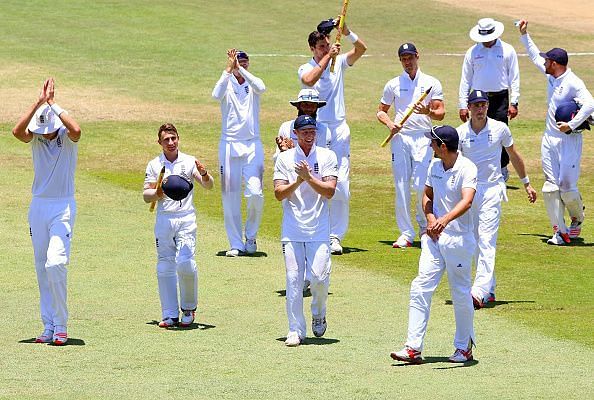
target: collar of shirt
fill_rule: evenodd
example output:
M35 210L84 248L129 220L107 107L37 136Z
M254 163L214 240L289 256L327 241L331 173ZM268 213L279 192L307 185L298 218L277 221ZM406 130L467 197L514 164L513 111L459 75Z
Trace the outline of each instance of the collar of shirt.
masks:
M175 164L182 160L181 159L182 153L178 150L177 158L172 162L171 162L165 157L164 153L161 153L160 158L161 165L168 164L174 165Z
M420 78L423 73L421 71L418 67L414 79L410 79L410 78L409 74L405 71L400 75L405 78L409 82L414 83L418 82Z
M481 43L476 44L479 45L481 49L483 49L487 51L491 49L493 49L497 47L502 47L502 44L500 39L498 38L493 46L489 47L484 46L484 45L485 44Z
M316 152L316 147L315 142L312 146L312 148L309 154L310 155L305 155L304 151L303 150L297 142L296 146L295 146L297 154L301 156L306 159L308 159L312 157Z

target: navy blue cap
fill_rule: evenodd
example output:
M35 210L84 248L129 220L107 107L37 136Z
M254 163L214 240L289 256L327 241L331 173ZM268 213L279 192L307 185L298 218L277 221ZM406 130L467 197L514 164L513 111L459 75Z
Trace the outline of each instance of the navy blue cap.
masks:
M327 36L330 35L330 34L335 27L335 22L333 18L329 18L329 19L321 21L318 25L317 27L317 31Z
M566 51L566 50L559 48L554 48L545 53L539 53L541 57L557 62L558 64L566 66L568 63L568 55Z
M556 122L569 122L576 116L580 109L579 105L575 101L571 101L560 104L557 108L555 112L555 118ZM581 130L586 129L590 130L590 126L587 120L574 130Z
M313 117L309 115L300 115L295 119L294 124L294 129L300 129L310 127L316 128L316 119Z
M404 43L399 47L398 51L398 55L399 57L405 54L418 54L418 52L414 44L412 43Z
M164 179L162 183L162 187L163 191L167 196L173 200L180 201L186 198L190 192L193 188L193 183L188 179L182 176L178 175L170 175Z
M425 136L430 139L435 140L446 145L447 148L453 150L458 148L459 138L458 132L454 127L446 125L441 126L433 126L431 131L425 132Z
M249 57L247 53L241 50L237 50L236 52L236 56L238 60L241 59L245 59L249 60Z
M469 93L468 100L468 104L471 104L479 102L486 102L490 101L488 99L487 92L480 90L473 90Z

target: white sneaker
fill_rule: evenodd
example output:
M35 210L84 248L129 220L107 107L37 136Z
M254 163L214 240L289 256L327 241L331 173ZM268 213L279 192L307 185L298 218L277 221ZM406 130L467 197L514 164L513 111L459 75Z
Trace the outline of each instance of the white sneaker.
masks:
M166 317L161 321L160 321L158 325L161 328L169 328L177 326L179 321L179 318Z
M246 253L250 254L254 254L257 250L257 246L256 239L246 239L245 246Z
M331 254L335 255L339 255L343 254L343 249L341 245L340 241L341 240L336 237L330 237L330 248Z
M566 233L560 233L558 230L551 238L547 240L547 244L552 245L556 245L560 246L565 245L570 243L570 239L568 234Z
M195 318L195 311L191 310L183 310L183 313L180 322L180 326L183 327L188 327L194 322Z
M67 331L65 326L55 326L55 329L52 337L52 341L54 345L59 345L57 346L63 345L67 342L68 338L67 337Z
M327 328L327 324L326 319L325 317L317 318L313 317L312 320L312 330L314 334L315 337L321 337L324 335Z
M401 235L392 245L393 248L403 248L410 247L412 246L412 242L411 242Z
M285 345L289 347L295 347L300 345L302 341L297 332L289 332L285 341Z
M578 238L580 236L581 232L582 225L582 221L578 221L577 218L572 218L572 221L569 228L569 237L572 239Z
M449 357L449 361L455 363L462 363L473 360L472 350L472 346L470 348L466 350L460 349L456 349L453 355Z
M238 257L240 255L240 251L237 249L231 249L227 251L226 250L225 256L228 257Z
M407 346L405 346L402 350L395 352L390 353L390 357L395 360L409 363L414 364L421 364L423 361L423 357L421 356L421 352Z
M35 343L51 343L53 339L54 330L46 329L35 339Z

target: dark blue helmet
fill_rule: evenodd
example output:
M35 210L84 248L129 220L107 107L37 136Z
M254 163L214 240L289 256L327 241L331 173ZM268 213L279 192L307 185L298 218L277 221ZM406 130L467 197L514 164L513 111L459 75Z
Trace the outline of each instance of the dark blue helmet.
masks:
M580 109L579 105L575 101L571 101L560 104L557 108L555 114L555 118L556 122L568 122L572 120L576 116ZM588 122L586 119L580 126L575 129L575 131L578 131L586 129L591 130Z
M180 201L186 198L190 192L193 188L193 183L188 179L182 176L178 175L170 175L162 181L162 185L163 193L173 200Z

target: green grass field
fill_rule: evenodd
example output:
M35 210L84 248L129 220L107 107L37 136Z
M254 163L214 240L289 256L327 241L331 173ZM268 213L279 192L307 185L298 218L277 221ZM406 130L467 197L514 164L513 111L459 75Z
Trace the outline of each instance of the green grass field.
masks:
M347 75L346 96L352 135L352 197L350 231L344 243L351 251L334 259L326 336L295 349L285 348L284 267L279 244L281 209L271 190L273 139L281 123L295 114L288 102L299 90L296 71L309 54L306 37L319 21L338 12L341 2L326 1L313 8L311 3L299 1L228 1L215 3L200 1L1 1L0 55L4 61L0 67L0 146L2 150L0 199L4 206L0 218L0 298L5 322L0 328L4 344L0 359L0 398L145 398L150 397L245 398L520 398L590 398L594 393L593 232L587 218L582 240L562 249L544 244L551 233L542 201L529 205L516 175L511 178L499 236L497 260L498 303L476 313L477 361L464 366L447 364L454 330L453 312L445 279L434 298L425 351L427 364L411 367L392 362L388 352L401 347L406 335L409 283L416 276L419 247L398 251L390 247L396 235L389 153L378 146L388 132L374 118L384 83L402 70L393 54L400 43L413 40L421 52L421 69L441 79L446 95L447 123L458 125L456 99L462 58L439 55L464 52L471 44L466 33L480 16L426 1L377 2L368 0L351 0L348 23L369 46L368 54ZM164 331L154 326L160 315L154 267L153 216L142 201L141 190L145 164L159 152L155 130L165 121L175 122L181 134L181 150L197 156L215 171L221 113L209 95L224 66L227 47L239 47L252 54L250 71L263 78L268 88L262 99L262 137L267 154L265 214L258 242L262 256L230 259L217 255L227 247L218 187L195 194L199 217L197 262L200 270L200 304L196 329ZM9 132L21 113L33 102L45 77L56 77L58 102L82 123L77 178L78 211L69 277L70 345L62 348L29 343L41 330L32 250L28 233L27 212L33 175L29 147L15 140ZM519 119L511 124L517 146L525 158L534 188L541 189L540 143L545 107L545 80L526 57L521 57L522 93ZM562 33L549 26L531 24L532 35L542 49L558 46L577 52L593 51L594 33ZM585 134L580 185L589 218L594 200L594 142ZM571 67L593 91L592 56L571 58ZM501 17L507 28L504 39L524 53L510 18Z

